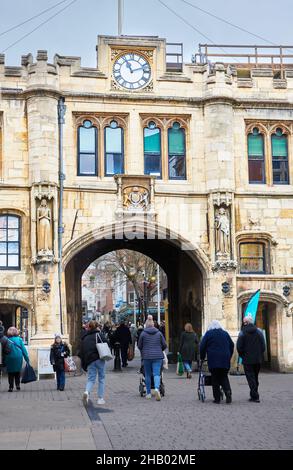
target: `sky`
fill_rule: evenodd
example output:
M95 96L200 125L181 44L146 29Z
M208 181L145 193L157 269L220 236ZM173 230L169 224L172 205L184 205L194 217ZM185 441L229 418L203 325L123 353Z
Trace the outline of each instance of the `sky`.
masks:
M52 61L54 54L80 56L82 66L96 67L96 53L97 35L117 35L117 0L77 0L66 9L41 27L12 47L9 46L34 29L44 21L71 3L72 0L67 0L54 9L10 32L3 34L6 30L53 6L62 0L0 0L0 54L5 51L6 65L20 65L21 55L32 53L35 58L38 49L48 50L49 60ZM163 0L166 4L210 39L209 41L177 17L157 0L124 0L124 16L123 35L152 35L166 38L168 42L184 42L184 60L189 62L193 53L197 52L199 43L236 44L264 44L266 43L217 20L185 4L180 0ZM273 43L293 45L292 25L293 15L293 0L283 0L279 3L274 0L247 0L243 2L232 0L187 0L191 3L265 38Z

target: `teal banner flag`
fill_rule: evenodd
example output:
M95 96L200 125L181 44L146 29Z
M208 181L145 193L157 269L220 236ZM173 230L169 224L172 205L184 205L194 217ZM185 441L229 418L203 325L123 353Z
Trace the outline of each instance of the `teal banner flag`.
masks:
M260 295L260 289L259 289L252 295L248 302L244 312L243 318L249 315L251 315L254 323L256 322L256 318L258 307ZM239 356L238 361L238 365L241 364L242 364L242 360Z

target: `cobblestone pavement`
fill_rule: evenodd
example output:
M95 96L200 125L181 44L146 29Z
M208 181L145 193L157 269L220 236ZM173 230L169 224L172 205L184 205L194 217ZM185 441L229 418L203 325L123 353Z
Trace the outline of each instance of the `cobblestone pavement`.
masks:
M170 366L169 371L164 374L166 397L160 402L141 398L138 393L139 376L137 372L140 360L135 360L121 373L112 371L112 364L108 364L108 368L105 399L107 404L103 407L98 407L96 403L96 391L92 396L92 401L87 411L83 406L81 399L86 380L85 376L67 378L65 393L56 391L54 381L43 379L39 382L23 386L20 392L7 393L7 380L4 376L0 388L0 449L139 449L143 450L176 449L192 450L209 449L293 449L293 375L262 373L260 377L261 404L248 403L248 387L244 376L230 376L233 393L233 404L214 405L212 401L211 387L207 387L207 399L204 404L197 400L197 374L190 380L176 376L174 366Z

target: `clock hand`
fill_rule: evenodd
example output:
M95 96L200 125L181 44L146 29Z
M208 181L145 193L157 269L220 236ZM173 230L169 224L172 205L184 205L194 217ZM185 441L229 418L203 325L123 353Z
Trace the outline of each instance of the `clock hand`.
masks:
M143 66L135 69L132 69L132 72L134 72L142 69L146 71L148 71L150 70L145 68L147 67Z
M127 59L125 59L126 65L126 67L131 71L129 72L133 73L133 70L130 63Z

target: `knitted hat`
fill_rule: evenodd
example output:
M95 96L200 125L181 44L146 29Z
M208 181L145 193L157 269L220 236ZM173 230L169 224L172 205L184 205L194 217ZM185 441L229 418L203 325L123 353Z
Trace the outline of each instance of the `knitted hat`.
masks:
M59 337L60 338L62 339L62 335L59 333L55 333L54 337L55 335L55 339Z

